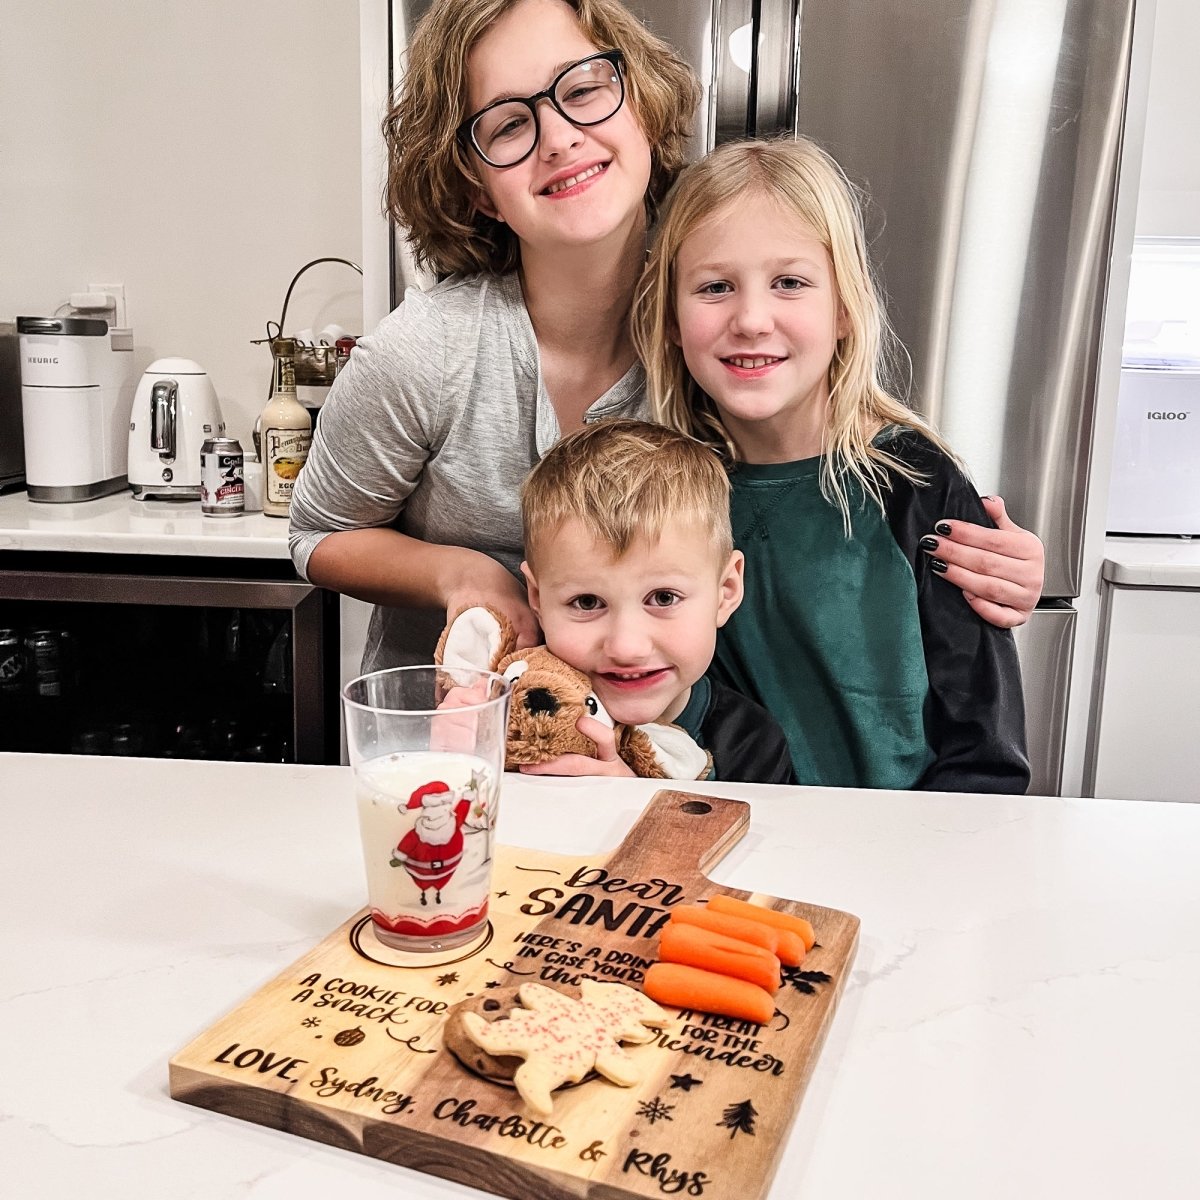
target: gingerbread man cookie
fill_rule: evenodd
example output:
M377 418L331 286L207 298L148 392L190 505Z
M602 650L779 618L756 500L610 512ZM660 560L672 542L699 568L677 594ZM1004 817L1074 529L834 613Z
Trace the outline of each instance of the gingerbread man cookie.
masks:
M514 1083L528 1107L543 1117L552 1111L552 1091L565 1082L577 1082L592 1069L620 1086L632 1086L641 1080L639 1071L619 1042L644 1043L654 1038L653 1029L666 1027L670 1020L662 1009L642 993L622 984L606 984L584 979L578 1000L536 983L520 985L519 996L523 1008L514 1010L508 1017L489 1023L471 1011L462 1014L463 1027L468 1036L491 1055L513 1055L525 1060L515 1073Z

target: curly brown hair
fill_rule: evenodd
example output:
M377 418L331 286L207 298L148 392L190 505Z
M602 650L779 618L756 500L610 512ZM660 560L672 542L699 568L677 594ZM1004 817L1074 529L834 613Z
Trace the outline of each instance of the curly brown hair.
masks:
M406 232L418 264L438 274L487 272L502 275L519 264L519 242L508 226L481 213L474 204L479 184L474 159L459 143L455 132L467 115L467 60L470 52L496 20L521 0L436 0L412 33L404 75L381 126L388 151L388 173L383 207ZM600 49L620 49L625 57L627 94L651 148L651 172L646 201L651 216L686 161L686 147L701 90L695 75L667 44L651 34L618 0L563 0L575 13L584 34Z

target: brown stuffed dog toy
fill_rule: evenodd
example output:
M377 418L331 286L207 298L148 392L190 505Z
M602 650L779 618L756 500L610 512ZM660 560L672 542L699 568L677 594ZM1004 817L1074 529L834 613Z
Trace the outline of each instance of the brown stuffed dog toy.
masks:
M551 760L568 753L597 757L597 745L575 727L584 714L613 728L618 755L638 777L653 778L703 779L709 775L713 760L686 731L677 726L656 724L629 726L614 723L592 691L590 679L552 654L545 646L516 650L516 635L505 615L490 608L476 605L457 614L443 632L434 655L438 665L496 671L512 683L505 767L510 770Z

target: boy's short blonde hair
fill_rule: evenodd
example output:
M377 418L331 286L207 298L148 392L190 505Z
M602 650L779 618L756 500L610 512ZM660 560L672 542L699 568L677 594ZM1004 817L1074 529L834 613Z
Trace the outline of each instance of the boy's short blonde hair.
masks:
M525 554L532 564L538 543L569 519L579 520L592 536L610 546L618 557L638 538L658 539L671 519L691 520L711 537L714 558L723 566L733 549L730 519L730 483L717 453L691 437L659 425L628 419L614 419L593 423L559 441L528 474L521 489Z
M457 129L467 116L467 59L479 40L518 0L436 0L415 28L408 48L404 75L381 126L388 151L386 209L407 232L417 262L441 275L457 272L506 274L519 264L519 242L509 227L475 208L482 168L478 159L457 141ZM625 55L626 103L631 106L651 147L651 172L646 201L651 215L687 160L687 144L701 93L695 73L666 43L656 37L617 0L563 0L574 12L584 35L601 50L617 49Z

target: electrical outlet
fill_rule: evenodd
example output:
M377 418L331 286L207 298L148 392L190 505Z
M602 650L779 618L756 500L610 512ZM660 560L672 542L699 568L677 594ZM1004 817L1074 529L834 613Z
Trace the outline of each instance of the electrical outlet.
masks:
M124 283L88 283L87 292L98 293L105 293L113 297L116 302L116 308L114 324L116 328L124 329L129 327L128 321L125 288Z

